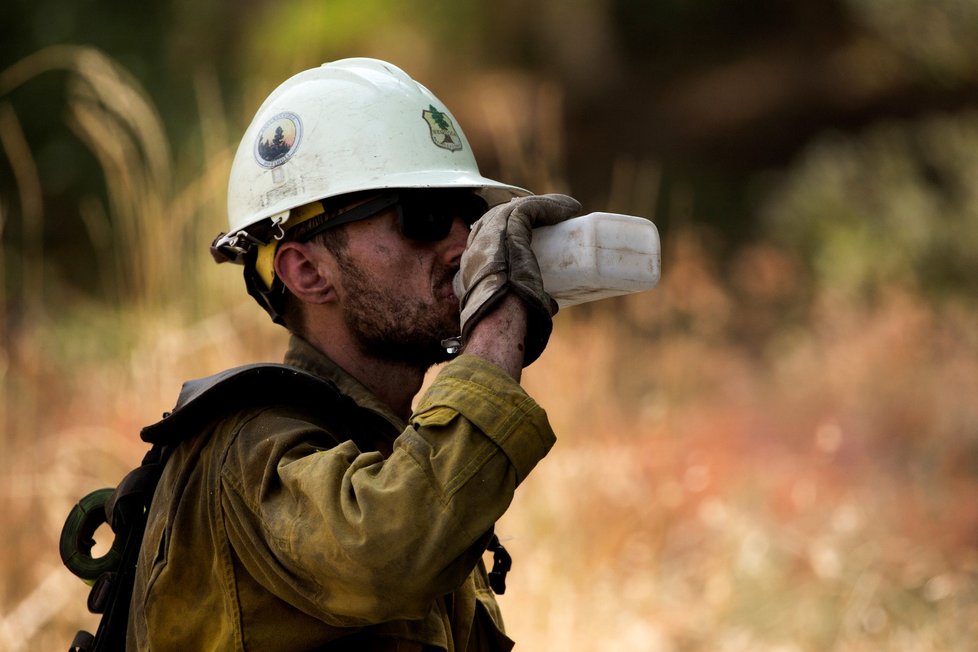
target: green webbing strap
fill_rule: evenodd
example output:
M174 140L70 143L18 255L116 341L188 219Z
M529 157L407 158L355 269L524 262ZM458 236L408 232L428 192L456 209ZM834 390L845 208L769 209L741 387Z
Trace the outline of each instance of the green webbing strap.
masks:
M107 554L99 558L92 558L91 551L95 544L94 535L98 528L108 522L105 506L114 490L110 488L103 488L90 493L81 499L68 515L62 533L59 545L61 557L64 564L72 573L88 583L94 582L102 573L118 567L122 552L121 540L117 539Z

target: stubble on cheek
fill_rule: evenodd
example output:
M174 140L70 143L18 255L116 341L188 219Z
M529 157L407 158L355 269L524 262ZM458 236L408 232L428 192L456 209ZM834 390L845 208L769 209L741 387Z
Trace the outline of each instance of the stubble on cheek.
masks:
M343 284L346 296L344 316L348 327L357 339L362 352L373 357L392 359L423 367L447 360L447 354L440 344L443 339L457 335L459 327L459 304L451 289L452 271L447 269L433 275L432 288L444 287L447 279L448 295L431 290L427 298L411 297L406 288L385 286L368 277L350 259L342 259L338 262L343 273Z

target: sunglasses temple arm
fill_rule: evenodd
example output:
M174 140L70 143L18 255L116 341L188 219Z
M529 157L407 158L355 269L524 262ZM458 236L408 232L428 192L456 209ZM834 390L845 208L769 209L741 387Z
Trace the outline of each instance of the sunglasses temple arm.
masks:
M387 193L341 213L315 227L302 235L299 242L307 242L317 235L331 228L371 217L398 203L400 196L396 193Z

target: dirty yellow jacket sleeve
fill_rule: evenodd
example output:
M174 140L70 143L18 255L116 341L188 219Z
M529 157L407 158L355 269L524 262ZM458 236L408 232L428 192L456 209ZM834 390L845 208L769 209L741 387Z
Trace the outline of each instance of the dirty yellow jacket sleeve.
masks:
M266 414L243 426L235 445L230 448L224 471L224 503L231 540L250 571L291 601L330 624L356 626L396 619L422 619L436 598L456 589L475 566L485 547L487 534L511 502L514 490L555 441L544 413L520 387L497 368L473 356L462 356L444 369L419 404L410 424L396 439L390 457L360 449L355 432L337 445L327 440L305 420L287 413Z

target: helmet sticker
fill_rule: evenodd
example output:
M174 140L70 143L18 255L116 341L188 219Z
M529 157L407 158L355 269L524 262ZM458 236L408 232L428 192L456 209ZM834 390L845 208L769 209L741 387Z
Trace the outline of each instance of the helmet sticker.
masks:
M259 133L255 143L254 152L255 158L259 165L266 168L274 168L288 161L296 151L300 142L302 133L302 124L300 119L296 114L289 112L283 112L276 115L266 122Z
M440 111L431 104L428 109L422 112L422 116L427 123L430 129L432 141L438 146L451 151L457 151L462 149L462 140L447 114Z

